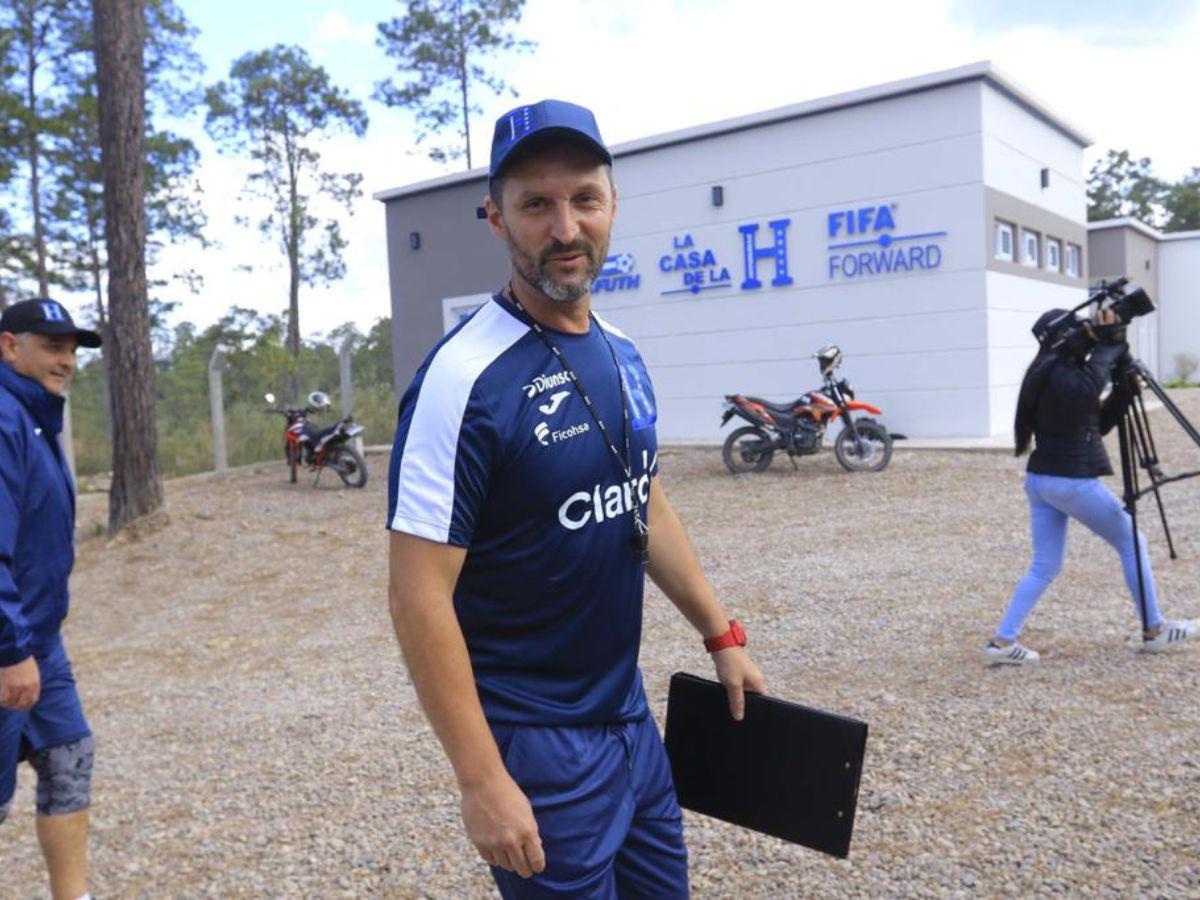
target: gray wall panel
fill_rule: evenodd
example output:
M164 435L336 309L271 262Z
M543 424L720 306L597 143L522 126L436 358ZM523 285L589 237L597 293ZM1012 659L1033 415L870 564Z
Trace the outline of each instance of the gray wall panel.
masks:
M441 302L444 297L496 290L505 284L509 273L508 254L502 243L493 238L485 222L476 218L475 212L487 188L482 180L409 197L386 204L388 251L393 315L392 324L397 392L402 392L433 345L444 335ZM420 233L420 248L414 251L409 244L410 232Z

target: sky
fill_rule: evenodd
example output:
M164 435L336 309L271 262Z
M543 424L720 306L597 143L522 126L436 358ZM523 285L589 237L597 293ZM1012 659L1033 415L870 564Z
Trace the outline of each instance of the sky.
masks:
M538 45L534 53L501 57L493 64L517 95L477 95L484 112L473 124L475 164L486 163L492 121L513 106L550 96L590 106L610 144L986 60L1096 141L1085 153L1085 169L1112 147L1151 157L1158 175L1175 180L1200 163L1200 118L1195 111L1196 49L1200 47L1200 0L1005 0L926 0L817 3L806 0L528 0L518 33ZM342 229L349 240L346 277L328 288L302 288L299 320L304 335L322 334L350 320L363 331L390 312L383 204L371 198L372 193L457 171L463 164L435 165L415 143L411 115L369 100L375 83L397 73L375 40L376 23L403 14L399 0L178 0L200 34L196 46L206 65L206 84L227 76L231 63L243 54L278 43L299 44L340 86L365 103L372 122L365 138L335 137L320 148L330 170L362 172L364 192ZM204 286L194 296L179 289L168 297L181 303L175 317L207 326L234 304L276 314L287 307L287 270L281 250L235 219L254 215L254 206L239 198L248 169L244 161L222 154L204 132L202 111L189 118L162 123L195 139L202 155L200 178L212 247L167 246L159 273L191 266L204 276Z

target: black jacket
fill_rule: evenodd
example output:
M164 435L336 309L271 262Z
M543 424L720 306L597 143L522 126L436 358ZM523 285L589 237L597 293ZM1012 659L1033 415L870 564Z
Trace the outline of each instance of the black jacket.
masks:
M1129 349L1122 343L1099 343L1085 361L1063 359L1053 355L1041 356L1032 364L1018 404L1017 429L1019 450L1023 428L1032 431L1036 447L1029 460L1027 471L1040 474L1085 478L1113 474L1101 437L1115 426L1125 404L1124 391L1115 389L1102 404L1100 398L1111 377L1114 365Z

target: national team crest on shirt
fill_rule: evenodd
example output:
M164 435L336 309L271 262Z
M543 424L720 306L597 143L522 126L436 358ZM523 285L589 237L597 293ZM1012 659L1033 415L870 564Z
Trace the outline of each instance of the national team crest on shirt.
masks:
M633 366L621 365L621 375L629 405L629 411L632 430L637 431L646 428L655 424L657 416L651 393L638 368Z

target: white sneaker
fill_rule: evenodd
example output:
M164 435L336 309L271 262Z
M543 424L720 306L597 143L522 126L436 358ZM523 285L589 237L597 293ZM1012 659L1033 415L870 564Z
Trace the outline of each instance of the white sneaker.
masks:
M1001 647L990 641L983 651L984 663L989 666L1006 665L1018 666L1038 663L1040 656L1037 652L1017 642Z
M1161 624L1159 632L1154 638L1143 638L1143 650L1152 653L1162 652L1189 639L1195 634L1197 627L1195 621L1185 620L1164 620Z

